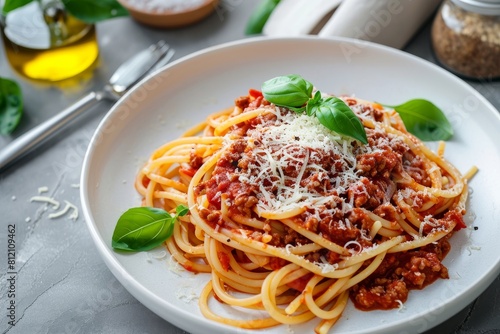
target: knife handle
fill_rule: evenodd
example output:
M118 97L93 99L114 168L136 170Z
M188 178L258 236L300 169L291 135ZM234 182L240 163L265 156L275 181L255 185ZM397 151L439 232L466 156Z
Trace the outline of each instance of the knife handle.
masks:
M64 126L88 109L96 104L103 99L104 95L99 92L91 92L70 106L44 122L25 133L10 143L0 151L0 171L12 163L19 158L25 155L31 150L53 135Z

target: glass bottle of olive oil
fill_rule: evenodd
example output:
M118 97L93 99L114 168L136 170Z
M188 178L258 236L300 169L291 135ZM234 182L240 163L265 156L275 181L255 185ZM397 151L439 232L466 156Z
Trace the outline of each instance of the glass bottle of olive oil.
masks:
M37 80L50 81L60 81L74 76L84 71L92 65L98 56L98 45L94 26L83 22L75 18L65 11L64 6L60 0L38 0L16 9L2 17L2 36L7 58L14 69L26 77Z

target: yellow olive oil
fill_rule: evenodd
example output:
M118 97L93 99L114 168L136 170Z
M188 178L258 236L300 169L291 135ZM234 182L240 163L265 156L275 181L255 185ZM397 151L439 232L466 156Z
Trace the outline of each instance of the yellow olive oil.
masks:
M73 77L89 68L98 57L98 44L96 36L95 27L78 20L67 13L59 1L43 2L36 1L10 12L3 18L2 27L2 37L7 58L14 69L21 74L31 79L47 81L58 81Z

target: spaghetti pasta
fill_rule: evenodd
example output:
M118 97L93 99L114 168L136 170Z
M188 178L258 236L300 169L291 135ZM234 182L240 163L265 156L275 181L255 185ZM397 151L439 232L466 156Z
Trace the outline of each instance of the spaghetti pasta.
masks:
M183 136L158 148L137 175L135 186L143 198L143 205L160 207L173 212L178 204L188 205L190 213L179 221L166 245L172 256L188 271L211 273L211 280L204 289L199 300L200 311L209 319L241 328L262 328L283 324L296 324L320 317L316 332L325 334L340 317L350 297L357 308L364 310L398 308L408 298L408 290L422 288L439 278L448 278L447 268L441 262L449 250L448 240L453 232L465 227L463 219L467 194L467 181L477 170L472 170L464 176L444 158L445 145L441 142L436 154L407 131L397 113L378 104L349 97L342 97L362 122L368 138L367 146L323 128L317 119L271 104L257 91L251 90L249 95L236 99L235 106L209 116L205 122L194 127ZM266 311L267 316L250 320L228 318L217 314L208 306L211 296L228 305Z

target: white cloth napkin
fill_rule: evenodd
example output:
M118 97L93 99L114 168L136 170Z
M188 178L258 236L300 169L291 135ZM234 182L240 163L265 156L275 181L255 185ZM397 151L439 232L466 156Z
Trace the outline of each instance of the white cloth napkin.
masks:
M271 36L294 36L315 33L315 30L319 30L318 35L323 37L336 36L355 38L374 42L397 48L403 48L418 30L429 18L440 4L441 0L314 0L281 0L264 27L263 34Z

